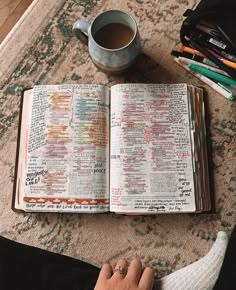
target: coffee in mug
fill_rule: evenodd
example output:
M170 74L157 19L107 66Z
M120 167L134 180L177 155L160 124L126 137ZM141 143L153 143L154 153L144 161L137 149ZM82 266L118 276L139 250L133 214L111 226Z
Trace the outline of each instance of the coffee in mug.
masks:
M95 39L96 43L105 48L112 49L118 49L123 47L130 43L133 37L134 37L134 33L130 27L121 23L112 23L104 26L100 29L98 30L94 36L94 41Z
M108 10L97 16L91 24L81 20L76 21L73 26L73 30L76 36L82 41L88 43L88 47L90 55L94 63L99 69L108 73L112 73L121 72L132 65L141 51L140 39L137 25L134 19L128 13L118 10Z

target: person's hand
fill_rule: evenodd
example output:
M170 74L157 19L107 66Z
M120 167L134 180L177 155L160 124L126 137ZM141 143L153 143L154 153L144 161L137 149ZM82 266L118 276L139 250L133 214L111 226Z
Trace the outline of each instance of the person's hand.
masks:
M134 259L128 268L128 262L124 259L118 260L118 262L113 272L111 264L104 264L101 270L94 290L152 290L154 281L154 274L153 270L149 267L145 268L141 275L142 269L142 264L138 259Z

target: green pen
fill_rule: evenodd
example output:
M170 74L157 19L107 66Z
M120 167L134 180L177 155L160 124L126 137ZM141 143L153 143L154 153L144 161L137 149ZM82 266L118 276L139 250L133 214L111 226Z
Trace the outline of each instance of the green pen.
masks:
M226 76L222 75L210 70L200 66L201 65L191 64L191 63L187 65L191 70L195 71L205 76L218 81L221 82L222 82L228 85L235 85L236 87L236 81Z

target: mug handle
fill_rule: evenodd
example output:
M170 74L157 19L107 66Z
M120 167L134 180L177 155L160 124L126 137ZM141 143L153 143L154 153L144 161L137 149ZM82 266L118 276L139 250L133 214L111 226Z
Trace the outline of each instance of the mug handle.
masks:
M82 42L86 44L88 44L88 32L91 25L91 24L85 21L81 20L77 20L73 25L73 29L72 27L73 32L78 39Z

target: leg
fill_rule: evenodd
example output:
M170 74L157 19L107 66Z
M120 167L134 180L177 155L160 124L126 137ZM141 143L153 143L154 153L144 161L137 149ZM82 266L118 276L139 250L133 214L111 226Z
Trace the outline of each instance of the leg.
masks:
M53 253L40 249L20 244L2 237L0 237L0 285L1 290L17 289L32 290L81 290L93 290L100 270L94 266L88 264L84 262L65 256Z
M224 257L227 246L228 240L227 234L224 232L219 232L216 240L208 254L204 257L194 263L179 270L157 281L155 287L156 290L193 290L203 290L201 289L209 290L213 289L213 287L218 277Z
M234 290L235 288L235 284L236 264L236 226L235 226L230 237L229 243L226 252L225 256L219 276L213 290L222 290L220 289L229 290Z

